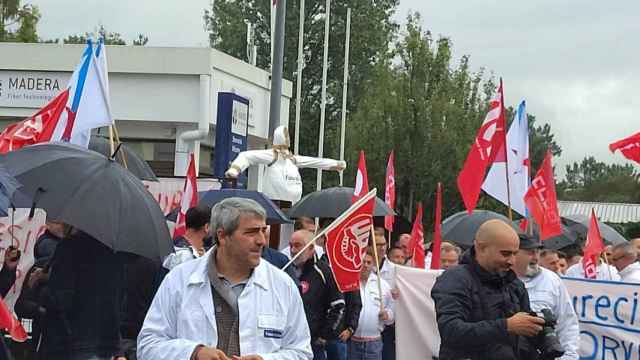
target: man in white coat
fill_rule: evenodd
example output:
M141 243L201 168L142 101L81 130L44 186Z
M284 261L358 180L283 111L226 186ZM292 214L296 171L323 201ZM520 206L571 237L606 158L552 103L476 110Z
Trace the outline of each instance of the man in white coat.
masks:
M638 256L637 251L632 243L623 243L614 246L612 249L612 264L616 267L623 282L640 283L640 262L638 262Z
M286 127L280 126L274 130L273 139L273 148L269 150L253 150L241 152L233 161L230 167L226 172L226 177L235 178L250 166L262 164L266 165L262 192L272 200L282 200L294 203L301 199L302 191L302 182L298 168L317 168L325 170L343 171L347 166L344 161L295 155L289 150L289 135Z
M596 269L596 280L620 281L620 277L618 271L614 266L610 265L604 263L600 257L597 260L598 263ZM566 272L565 276L569 277L580 278L586 278L583 265L584 257L582 260L575 264L569 267Z
M267 230L265 210L256 202L248 199L229 198L215 205L212 210L210 228L218 244L201 257L177 266L164 279L151 305L138 338L138 359L143 360L228 360L267 360L276 359L297 360L312 359L309 331L301 298L293 281L288 275L261 259L262 250L266 243L265 234Z
M514 270L524 284L528 294L531 308L535 313L540 313L542 309L549 309L557 319L556 332L564 351L564 355L559 359L566 360L578 360L579 327L577 318L571 303L571 299L563 282L557 274L539 265L539 254L541 243L535 239L525 235L519 234L520 240L519 250L516 256Z

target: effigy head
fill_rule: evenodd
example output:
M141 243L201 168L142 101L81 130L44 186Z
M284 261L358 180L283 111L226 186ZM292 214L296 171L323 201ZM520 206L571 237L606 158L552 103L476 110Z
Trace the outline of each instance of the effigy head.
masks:
M276 147L281 148L288 149L290 145L289 138L288 128L285 126L279 126L274 130L273 137L273 144L274 148Z

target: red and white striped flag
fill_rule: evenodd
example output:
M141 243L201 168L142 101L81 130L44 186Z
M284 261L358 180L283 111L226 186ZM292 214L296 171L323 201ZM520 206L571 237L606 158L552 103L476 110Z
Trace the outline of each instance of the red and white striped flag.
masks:
M176 224L173 235L174 239L183 235L186 231L186 224L185 219L187 210L197 205L198 201L197 182L194 154L191 153L183 190L182 198Z
M462 169L457 179L457 184L466 208L469 213L473 212L479 197L481 188L485 175L487 167L494 162L494 160L502 148L505 141L505 118L502 79L490 103L490 108L481 127L478 131L476 138L470 149Z
M394 151L392 150L389 156L387 166L386 173L385 196L385 203L393 210L395 210L396 197L395 190L395 180L394 157ZM385 216L384 226L387 231L391 232L393 231L394 219L394 215Z

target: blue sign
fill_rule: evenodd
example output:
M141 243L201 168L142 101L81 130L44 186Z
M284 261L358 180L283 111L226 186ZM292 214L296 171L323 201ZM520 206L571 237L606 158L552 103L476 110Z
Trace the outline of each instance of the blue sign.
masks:
M225 92L218 92L218 98L215 145L213 164L214 176L220 179L224 178L227 169L240 152L247 150L248 125L249 121L249 100L233 93ZM238 176L236 188L246 188L247 184L247 176L246 171ZM223 188L231 187L229 183L223 181Z

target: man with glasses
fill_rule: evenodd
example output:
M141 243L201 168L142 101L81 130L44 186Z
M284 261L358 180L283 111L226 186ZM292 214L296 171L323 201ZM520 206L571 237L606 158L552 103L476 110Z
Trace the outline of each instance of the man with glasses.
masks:
M612 264L616 267L623 282L640 283L640 263L637 261L638 255L636 248L630 243L616 244L612 249Z

